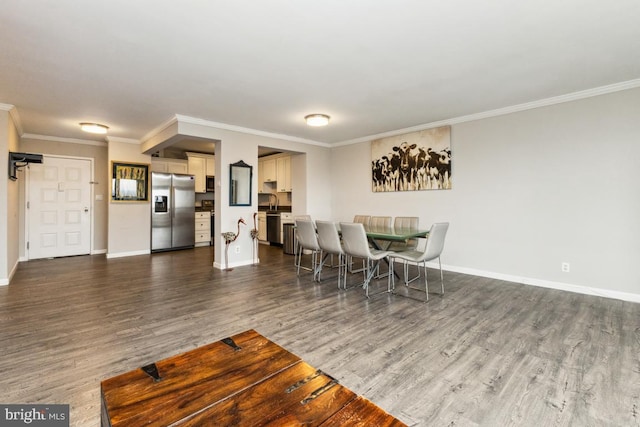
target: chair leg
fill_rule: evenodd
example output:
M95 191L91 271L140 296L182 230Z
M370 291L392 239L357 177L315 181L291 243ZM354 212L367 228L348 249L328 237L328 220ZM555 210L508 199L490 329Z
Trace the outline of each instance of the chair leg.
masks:
M338 254L338 279L337 286L338 284L338 289L341 289L341 279L344 283L344 287L346 290L346 277L347 271L346 256L343 254Z
M394 266L394 262L392 258L389 258L389 262L388 281L388 288L387 292L390 293L395 289L395 285Z
M429 297L428 287L427 274L427 268L426 263L427 262L423 261L424 268L425 282L425 287L426 301L428 301Z
M404 261L404 280L405 286L408 286L408 284L420 278L420 267L418 263L417 267L417 275L409 280L409 265L408 261Z
M439 256L438 258L440 270L441 284L441 294L444 295L444 289L443 272L441 262L441 260Z
M319 263L313 268L314 272L314 279L318 282L322 281L321 280L321 275L325 260L329 254L325 254L323 257L323 251L320 251L319 256ZM315 256L315 251L313 255Z

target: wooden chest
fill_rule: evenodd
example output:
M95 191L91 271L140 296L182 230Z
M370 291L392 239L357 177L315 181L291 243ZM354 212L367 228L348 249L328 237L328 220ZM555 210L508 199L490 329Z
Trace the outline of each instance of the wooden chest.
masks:
M103 381L101 385L102 413L102 426L264 426L315 425L332 426L406 426L366 399L358 396L325 373L312 367L293 354L262 336L252 329L234 336Z

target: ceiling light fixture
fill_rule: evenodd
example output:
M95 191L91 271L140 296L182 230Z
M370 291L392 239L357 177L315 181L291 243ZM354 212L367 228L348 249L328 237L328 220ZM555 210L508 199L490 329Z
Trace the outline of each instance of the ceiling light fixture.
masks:
M82 122L81 124L80 122L81 129L86 132L97 134L106 134L108 129L108 127L104 125L95 123Z
M308 126L326 126L329 122L330 117L328 115L324 114L310 114L306 116L305 115L305 120Z

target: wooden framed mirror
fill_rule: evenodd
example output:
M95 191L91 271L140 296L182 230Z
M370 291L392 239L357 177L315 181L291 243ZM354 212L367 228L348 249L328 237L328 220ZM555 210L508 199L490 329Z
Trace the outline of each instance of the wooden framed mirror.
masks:
M251 206L252 182L252 167L241 160L236 163L230 164L229 202L230 206Z

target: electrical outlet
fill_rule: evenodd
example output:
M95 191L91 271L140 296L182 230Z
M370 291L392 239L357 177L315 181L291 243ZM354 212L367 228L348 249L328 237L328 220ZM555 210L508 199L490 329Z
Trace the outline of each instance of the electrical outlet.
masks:
M570 272L570 264L567 262L563 262L561 265L561 271L566 273Z
M238 254L240 253L240 248L241 247L237 246L235 248L235 253Z

